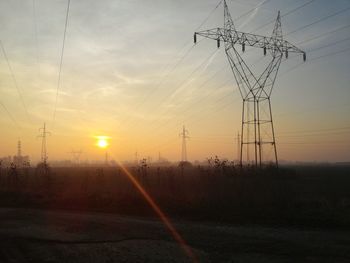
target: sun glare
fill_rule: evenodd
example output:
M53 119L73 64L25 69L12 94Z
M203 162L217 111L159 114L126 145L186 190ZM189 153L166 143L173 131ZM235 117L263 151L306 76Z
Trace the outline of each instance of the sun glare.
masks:
M96 136L97 140L97 144L96 145L101 148L105 148L108 147L109 143L108 142L109 137L105 136Z

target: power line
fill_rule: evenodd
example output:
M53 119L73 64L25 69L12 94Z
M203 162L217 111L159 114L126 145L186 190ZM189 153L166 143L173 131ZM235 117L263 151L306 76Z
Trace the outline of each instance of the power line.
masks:
M307 2L287 12L280 16L283 17L287 16L299 10L300 9L301 9L315 1L316 0L311 0Z
M217 92L217 89L214 89L206 96L201 98L194 103L197 104L203 101L207 98L211 96L212 94ZM216 75L224 68L226 67L226 65L221 68L206 81L201 85L199 86L202 87ZM230 82L231 82L231 78L227 80L222 84L220 85L219 86L218 90L219 89L225 86ZM222 96L217 100L213 103L215 104L221 101L226 98L227 98L227 96L226 94ZM190 107L186 108L184 112L182 112L182 113L186 112L191 109L191 108L193 105L193 103ZM259 59L252 63L255 64L256 64L260 62L262 60L260 59ZM232 91L236 91L236 89L235 89ZM231 95L231 90L230 93ZM264 58L263 56L262 58Z
M183 86L188 80L190 78L206 63L215 55L218 50L214 50L216 51L214 52L203 61L200 65L196 67L184 81L171 93L173 94ZM164 97L163 97L161 101L163 102L164 105L164 100L168 97L172 95L170 94L168 94ZM166 110L161 113L161 115L163 115L168 111ZM167 102L169 102L172 100L170 99L171 100Z
M320 130L312 130L293 132L288 132L282 133L284 132L279 132L280 135L276 136L277 138L294 137L299 137L304 138L302 137L319 136L338 135L349 134L350 132L350 127L348 128L342 129L340 128ZM196 136L193 138L206 139L213 139L217 140L218 139L222 140L226 140L233 137L235 133L233 133L229 135L214 135Z
M209 14L204 20L197 28L196 31L200 29L209 19L211 16L221 4L223 0L221 0Z
M159 128L169 127L174 127L174 128L180 125L181 124L180 120L179 123L167 122L167 124L161 124L155 128L151 130L153 132L158 131L157 135L161 135L164 134L164 129L162 132L158 132L160 131ZM193 114L183 122L188 123L189 123L189 120L196 116ZM157 149L157 147L159 148L158 144L157 146L151 148ZM232 104L231 102L228 104L224 106L227 106ZM185 110L186 113L190 108L190 107ZM171 126L169 126L169 124L174 124ZM228 95L223 96L226 98L227 96ZM227 82L226 80L225 85ZM194 122L190 123L193 124L193 123ZM207 115L206 116L207 118Z
M326 55L328 56L333 55L335 53L344 52L344 50L336 52L335 52L331 54ZM300 7L298 7L295 11L298 9L299 9L307 4L308 4L314 1L309 1L309 2ZM329 17L331 16L329 16L324 18L323 17L322 21L328 18ZM338 43L346 40L340 40L342 41L338 41L336 42ZM335 45L336 43L332 43L331 45ZM292 12L288 12L286 15L291 13ZM336 15L337 14L333 14L332 16ZM297 30L301 30L303 29L299 29ZM319 23L321 21L320 19ZM331 44L327 45L328 46ZM303 28L305 28L304 26Z
M333 52L323 55L313 58L309 59L305 62L302 62L298 64L293 67L292 67L280 74L280 76L286 75L285 74L295 70L301 66L310 64L311 61L313 61L327 57L328 57L340 54L346 52L350 51L350 48L346 48L346 49L341 50L334 52Z
M47 167L47 158L48 160L47 153L47 148L46 141L47 135L51 135L51 133L46 130L46 124L44 123L43 127L39 129L40 135L36 136L39 138L42 138L41 158L41 160L44 165L44 167Z
M9 118L20 131L21 129L21 127L17 122L10 112L7 108L3 103L3 102L0 101L0 104L4 110L7 114Z
M233 20L236 21L237 21L250 13L256 10L256 9L270 1L272 0L264 0L264 1L257 5L253 8L244 13L235 19Z
M277 134L282 134L282 136L277 136L277 138L284 137L286 137L285 135L283 136L283 134L293 134L301 134L296 136L311 136L312 132L313 136L317 136L316 132L322 132L322 134L318 134L324 136L331 134L338 131L340 132L344 131L344 133L350 132L345 130L350 130L350 126L345 126L347 127L329 128L325 129L309 130L287 131L289 132L280 132ZM220 111L230 105L232 105L232 101L230 101L230 102L224 105L216 110L211 112L212 113L216 113ZM214 135L212 136L219 137L234 137L234 134L230 135L228 135L222 136L218 135ZM184 122L189 123L192 125L198 121L198 119L194 122L188 122L188 119ZM193 138L193 141L200 141L195 138L203 138L203 136L201 137L197 137L197 136ZM155 147L154 148L154 149L159 148L159 146ZM307 133L306 135L302 135L302 134L303 133ZM167 146L165 145L161 146L164 148L163 146ZM284 144L283 141L282 144Z
M319 56L320 57L313 58L308 61L314 61L322 58L331 56L346 52L350 50L350 48L348 48L334 52Z
M349 25L346 25L335 29L328 32L326 32L311 38L300 42L297 44L304 44L308 42L313 41L320 38L325 36L342 30L350 27L350 23Z
M349 141L340 141L336 140L338 141L329 141L313 142L309 142L311 141L305 142L279 142L279 144L287 144L287 145L289 144L294 145L292 144L299 145L310 145L314 144L318 145L323 144L343 144L350 143Z
M53 117L53 127L55 123L55 121L57 108L58 96L60 87L61 79L61 74L63 61L63 57L65 45L66 33L67 29L69 12L70 4L70 0L68 0L67 8L66 13L65 24L63 38L62 47L61 52L59 69L57 85L56 93L56 97L55 101Z
M328 47L333 46L342 42L344 42L350 40L350 37L349 37L345 39L344 39L334 42L328 44L311 50L308 52L310 53L323 49Z
M213 115L218 113L216 112L219 112L227 108L227 107L232 105L232 101L229 101L229 103L225 104L221 107L214 109L216 110L211 110L209 114L205 114L205 115L203 118L197 119L194 121L189 122L194 116L195 118L195 114L191 114L189 118L185 119L185 121L184 122L191 125L192 126L193 124L199 122L197 121L201 121L204 119L208 118L208 116L212 116ZM217 101L216 99L215 104L225 98L227 98L227 95L220 97ZM175 127L179 125L180 125L181 121L177 122L179 123L175 123L170 127ZM161 125L160 125L159 129L161 127L163 128L167 126ZM158 132L157 134L163 134ZM236 100L238 99L237 97ZM203 112L202 113L203 115Z
M286 14L288 14L292 13L290 12L288 13ZM302 7L297 8L300 9ZM308 3L311 2L310 0ZM306 4L302 5L305 6L305 5Z
M193 44L190 48L184 55L175 65L162 79L157 85L156 88L151 91L142 101L142 103L135 107L138 108L145 103L152 94L154 94L155 91L159 89L160 86L163 82L177 67L187 56L192 49L193 49L194 45ZM222 4L223 0L221 0L214 8L204 20L197 28L198 31L208 20L220 5ZM256 9L271 0L266 0L264 1L242 15L236 19L234 20L236 21L252 12ZM193 75L191 74L187 79L189 78ZM185 84L187 80L185 80L184 82ZM183 84L180 85L180 86L181 87ZM200 41L196 42L199 43ZM177 91L179 89L178 87Z
M280 132L280 134L287 134L302 133L319 132L336 131L349 130L350 128L350 126L344 126L342 127L332 128L328 128L313 130L298 130L292 131Z
M189 52L193 49L194 45L193 45L175 65L162 79L156 87L156 88L151 91L142 101L136 108L138 108L145 103L150 96L157 90L158 90L161 84L163 83L164 79L168 77L177 67L187 56ZM204 20L198 27L197 29L201 28L216 10L221 4L223 0L221 0L214 8ZM238 18L235 20L238 20L243 17L247 15L262 5L266 3L271 0L266 0L261 3L247 12L242 15ZM188 78L173 92L173 94L183 86L187 81L198 69L198 67L194 72L192 72ZM125 122L123 121L124 124L125 126Z
M301 134L297 135L278 136L275 138L301 138L319 136L340 135L344 134L348 134L350 131L336 132L333 131L335 130L350 129L350 127L341 127L343 128L323 129L319 130L315 130L297 131L301 133L308 132L308 134L304 135ZM231 139L234 137L234 133L230 135L225 135L219 136L221 135L201 136L192 136L192 141L196 142L200 142L218 144L226 144L231 143ZM314 141L300 142L290 142L282 140L279 144L312 144L333 143L331 141L327 142L328 141L323 140L319 142ZM310 131L314 132L321 131L325 131L321 134L317 133L309 133ZM349 142L347 141L341 141L347 143ZM340 144L340 141L336 141L339 142ZM215 137L217 138L212 138Z
M349 8L342 10L322 18L314 22L301 27L285 35L291 34L308 27L315 24L323 21L329 18L340 14L341 13L348 11L350 7ZM350 25L346 25L331 31L322 34L314 37L310 39L299 42L298 44L301 44L309 42L317 39L329 34L331 34L344 29L350 27ZM335 52L309 60L308 61L308 62L324 57L326 57L340 53L348 51L348 49L347 49ZM281 17L288 15L309 4L315 0L312 0L288 12L282 16ZM338 43L349 39L345 39L328 45L317 49L317 50L326 47L337 44ZM300 63L286 72L282 73L282 75L290 71L295 69L305 63ZM266 25L272 23L270 22L266 24L260 27L260 28ZM253 31L253 32L257 30L257 29Z
M179 65L179 64L183 62L183 61L188 55L192 50L194 47L194 45L192 45L176 63L164 76L158 83L155 88L150 91L144 98L141 103L137 106L135 107L138 108L144 104L150 97L152 95L159 89L161 85L170 74L174 72Z
M322 137L331 135L334 136L341 136L345 134L349 134L350 132L350 131L339 131L337 132L331 132L313 133L301 134L281 135L276 137L281 138L298 138L315 137Z
M133 107L137 109L142 106L150 97L152 95L158 90L163 83L170 75L170 74L174 72L177 68L185 59L190 53L194 47L194 43L180 58L174 65L161 79L156 86L156 87L151 90L144 98L136 107ZM205 19L202 22L197 28L198 31L209 19L216 10L221 4L223 0L220 0L218 3ZM180 53L188 44L188 42L185 44L182 49L181 47ZM125 120L121 122L125 124ZM191 41L192 43L192 38Z
M187 83L191 77L199 71L203 66L209 62L210 63L211 63L211 59L216 55L219 50L217 49L208 57L196 68L190 74L183 82L179 85L178 86L170 95L170 100L171 102L171 97Z
M284 135L275 136L278 138L293 138L297 137L302 138L306 137L321 136L338 135L349 134L350 130L349 131L350 127L348 128L342 129L342 128L314 130L310 130L306 132L307 134L302 134L300 133L305 133L305 131L300 131L295 133L298 133L293 135L293 134L293 132L279 133L288 135ZM215 135L197 136L191 137L191 139L196 140L203 140L215 142L219 142L226 141L232 139L233 134L229 135ZM292 135L289 135L288 134L291 134L292 133Z
M168 78L170 74L174 72L176 69L185 59L190 53L194 47L195 45L193 44L180 58L174 65L161 79L158 83L155 88L151 89L153 90L147 94L139 105L136 106L136 108L138 108L142 106L149 98L152 95L156 92L164 81ZM216 10L221 4L223 0L220 0L219 2L209 14L202 22L197 28L198 31L209 19ZM187 46L189 42L187 42L186 42L180 50L179 54L180 52ZM192 38L191 40L190 42L192 42Z
M342 50L333 52L310 59L309 59L305 62L298 63L298 64L290 68L281 74L281 76L285 75L285 74L290 72L298 68L298 67L310 62L311 61L326 57L335 55L346 52L350 49L347 48ZM350 25L345 25L347 26L340 27L334 30L324 33L321 34L311 38L297 43L299 45L303 43L306 43L320 38L326 35L328 35L350 27ZM309 51L309 53L311 53L324 48L335 45L342 42L349 40L350 38L345 38L347 39L343 39L320 47Z
M200 103L211 96L212 94L217 92L217 90L227 85L231 80L231 78L219 85L220 86L216 89L214 89L208 94L204 97L200 98L197 100L183 111L180 113L183 114L191 110L193 111L193 105L198 105L196 104ZM165 125L160 122L162 121L159 121L159 125L154 129L150 130L152 131L156 131L159 133L156 134L162 134L158 132L166 127L170 126L168 125L173 123L169 122ZM215 73L199 86L199 87L203 87L203 86L217 75L225 67L222 67ZM215 110L210 110L210 114L218 112L226 108L232 104L232 101L229 102L222 107ZM215 99L214 104L220 103L223 99L227 98L227 94L222 95L224 96L218 97L220 98L216 100ZM189 118L187 118L185 122L189 124L188 120L194 118L196 113L195 114L191 114ZM205 115L204 118L197 119L194 123L195 123L204 119L209 115ZM173 124L171 127L175 127L180 125L182 123L178 122L180 123ZM262 60L260 59L259 59L252 63L257 64ZM236 92L236 89L232 90ZM201 113L204 114L203 110ZM230 94L232 94L231 92L230 90ZM162 114L164 115L166 112Z
M309 1L308 3L304 4L301 6L299 6L299 7L292 10L285 14L286 15L287 15L303 7L307 4L309 4L314 1ZM319 22L320 22L329 18L330 17L332 16L326 16L328 17L326 17L318 21ZM341 52L344 52L344 50L336 52L335 52L331 54L326 55L328 56L333 55L333 54ZM335 13L337 14L333 14L331 15L333 16L339 14L339 12ZM342 41L337 41L337 43L338 43ZM332 45L336 44L336 43L332 43ZM313 23L311 24L313 24L317 23L315 22ZM303 29L299 29L297 30L301 30ZM305 27L306 26L302 27L305 28ZM297 31L296 29L295 32ZM344 41L346 40L341 40ZM309 24L308 26L310 26ZM328 44L327 46L329 46Z
M338 41L332 42L328 44L314 49L310 49L310 50L306 52L311 53L312 53L325 48L336 45L342 42L344 42L350 40L350 36L349 38L342 39ZM293 58L297 57L297 55L296 55L294 56L290 57ZM303 62L299 64L304 64L304 62ZM343 52L345 51L340 51ZM326 55L328 56L327 53ZM311 60L313 60L312 58Z
M289 11L284 14L281 15L281 18L289 15L310 4L316 0L311 0L307 2ZM274 20L272 20L256 28L252 31L250 32L252 33L257 31L274 22L276 21Z
M340 14L348 11L349 9L350 11L350 7L348 7L348 8L340 10L336 12L324 17L317 20L309 24L305 25L285 34L285 36L292 34L296 32L304 29L321 22L326 20L330 18Z
M216 89L214 89L210 92L204 97L200 98L197 100L183 111L180 113L183 114L190 110L193 112L193 105L196 105L211 97L212 94L217 92L217 90L227 85L231 80L231 78L218 85L220 86ZM159 121L159 125L155 128L150 131L157 131L158 133L156 134L164 134L159 132L160 131L166 127L173 127L179 126L182 122L176 123L168 122L164 125L161 121ZM223 71L221 70L227 66L223 66L216 72L200 85L199 88L203 87L204 86L211 80L220 72ZM210 114L218 112L226 108L232 104L232 101L229 102L222 107L215 110L210 110ZM214 104L220 103L223 99L227 98L227 94L224 94L224 95L220 97L216 100L215 99ZM198 113L194 112L196 113L190 115L190 117L186 119L185 123L189 123L188 120L193 118ZM197 119L194 123L195 123L204 119L207 118L208 114L204 114L205 115L204 118ZM260 58L254 62L252 63L254 64L258 64L261 60ZM205 112L201 111L202 115ZM169 124L174 124L171 126L169 126ZM236 92L236 89L232 90ZM232 94L231 92L230 90L230 94ZM162 114L164 115L166 112Z
M182 110L181 114L184 114L190 110L192 110L192 114L190 115L190 119L197 113L193 114L193 108L191 108L204 100L202 99L205 99L210 96L210 94L214 93L217 91L215 90L205 97L200 99L196 101L188 107L183 111ZM151 131L158 131L158 135L163 133L159 133L160 130L161 132L161 128L164 129L165 127L169 127L169 123L174 125L170 126L171 127L175 127L180 125L180 120L179 123L173 123L169 122L166 124L159 123L159 125ZM214 102L216 103L222 99L227 98L227 97L226 93L225 95L219 98L220 99ZM220 88L228 83L228 81L225 81L224 85L220 85ZM188 122L189 118L188 117L185 122L186 123L190 123ZM203 112L204 111L200 112L203 113Z
M17 80L14 73L8 58L7 54L3 45L2 41L0 39L0 45L5 59L12 79L15 87L19 96L20 100L25 111L28 119L30 119L28 111L25 103L20 89L18 85Z
M197 100L183 111L182 110L182 114L188 112L190 110L192 110L193 105L195 105L201 102L205 99L211 96L212 94L217 92L217 90L213 90L208 94L207 95L207 96L200 98ZM219 70L203 83L198 87L201 88L212 79L221 71ZM228 81L224 81L226 82L222 85L220 85L218 89L220 89L220 88L228 83Z

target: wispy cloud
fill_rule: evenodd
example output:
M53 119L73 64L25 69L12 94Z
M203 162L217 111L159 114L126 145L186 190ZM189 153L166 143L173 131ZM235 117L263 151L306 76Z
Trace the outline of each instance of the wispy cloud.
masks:
M239 28L240 30L254 19L258 12L259 12L260 6L256 7L252 13L239 25ZM262 3L264 2L263 0Z
M214 54L213 52L213 54L206 63L200 70L200 72L196 74L197 75L191 78L186 82L184 83L169 96L169 100L171 100L177 96L177 95L182 93L185 89L188 89L188 86L196 80L197 80L199 76L200 76L206 71L209 66L213 61L218 53L219 49L218 48ZM193 90L199 88L196 86L194 86L190 89L192 90L191 92L191 94Z

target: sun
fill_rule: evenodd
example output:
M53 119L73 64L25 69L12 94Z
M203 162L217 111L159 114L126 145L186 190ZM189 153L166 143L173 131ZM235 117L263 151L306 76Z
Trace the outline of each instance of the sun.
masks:
M97 145L101 148L105 148L109 145L108 144L107 140L103 139L99 139Z
M105 136L96 136L97 140L97 141L96 145L101 148L107 148L109 144L108 141L109 137Z

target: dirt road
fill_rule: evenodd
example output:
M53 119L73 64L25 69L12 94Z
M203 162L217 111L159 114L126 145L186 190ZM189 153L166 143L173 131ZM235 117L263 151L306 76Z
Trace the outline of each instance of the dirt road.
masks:
M80 213L60 211L48 211L29 209L8 209L2 208L0 212L0 262L192 262L173 239L161 222L147 219L95 213ZM199 262L350 262L350 232L337 230L305 230L286 228L272 228L257 226L239 226L184 222L176 222L175 226L197 256Z

